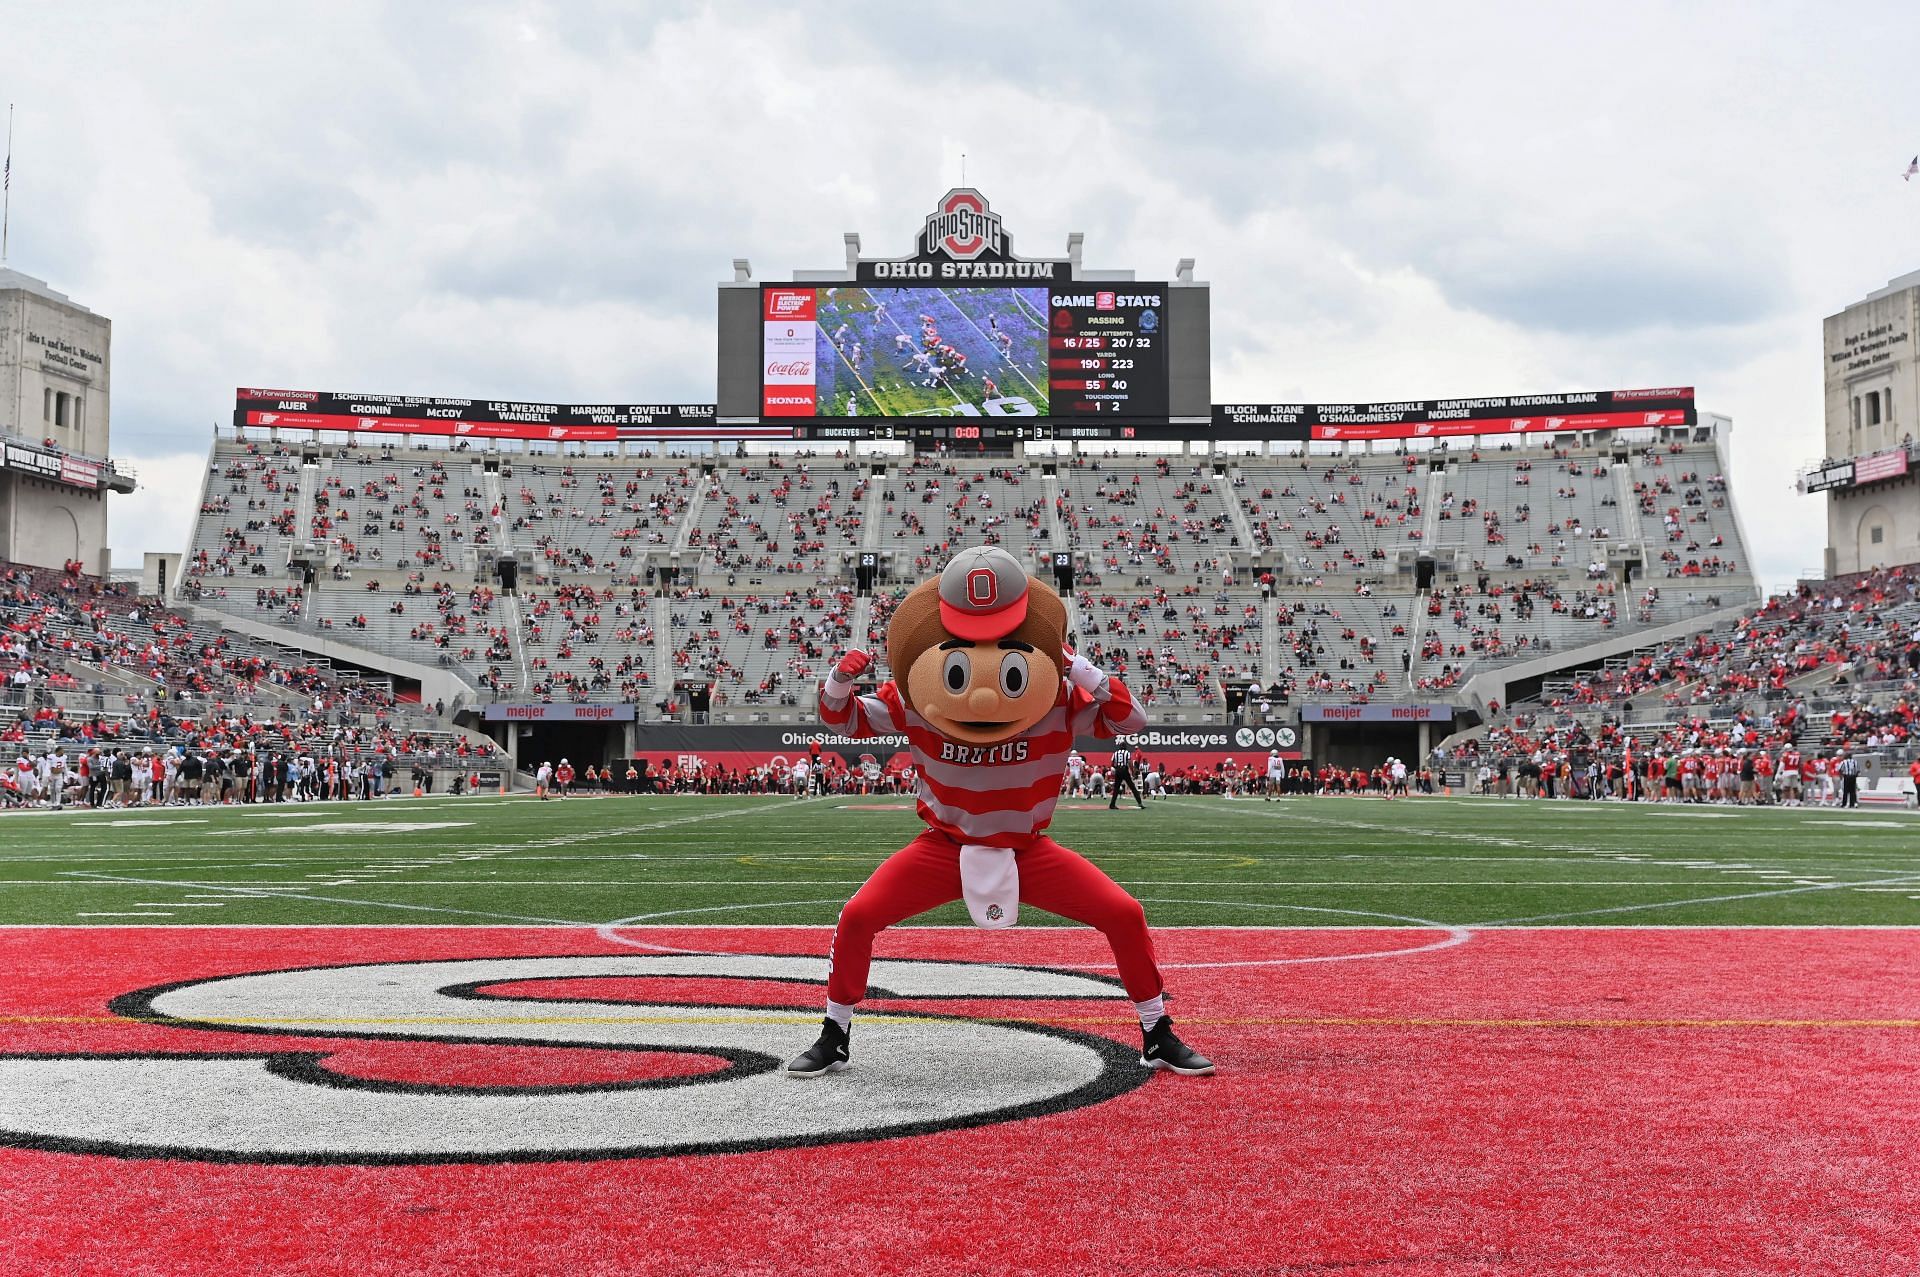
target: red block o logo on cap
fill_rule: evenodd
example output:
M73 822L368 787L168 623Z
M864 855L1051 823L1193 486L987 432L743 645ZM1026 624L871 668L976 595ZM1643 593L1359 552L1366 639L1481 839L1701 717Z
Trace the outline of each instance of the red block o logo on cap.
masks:
M994 572L986 567L969 570L966 576L966 586L968 601L976 606L991 607L997 602L997 580Z

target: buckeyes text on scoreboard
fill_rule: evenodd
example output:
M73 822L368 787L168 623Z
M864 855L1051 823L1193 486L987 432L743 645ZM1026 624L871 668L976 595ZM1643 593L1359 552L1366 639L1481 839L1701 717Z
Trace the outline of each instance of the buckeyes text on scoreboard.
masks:
M1444 438L1474 435L1547 433L1694 425L1697 420L1693 387L1656 388L1367 403L1320 403L1214 404L1212 434L1217 439L1313 440L1337 442L1384 439Z
M236 390L235 428L416 435L564 442L640 439L784 437L784 429L749 424L717 426L713 404L568 404L254 388Z

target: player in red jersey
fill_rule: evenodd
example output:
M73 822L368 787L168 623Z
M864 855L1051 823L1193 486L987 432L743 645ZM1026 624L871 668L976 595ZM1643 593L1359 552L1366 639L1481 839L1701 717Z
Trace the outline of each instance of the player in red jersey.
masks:
M1777 772L1782 804L1799 805L1801 798L1801 774L1802 758L1798 750L1790 745L1780 756Z
M1095 927L1111 944L1121 981L1142 1022L1142 1064L1188 1074L1212 1073L1213 1064L1179 1040L1164 1009L1162 982L1142 906L1095 865L1046 836L1076 734L1113 737L1139 730L1146 719L1123 684L1064 647L1067 615L1058 595L998 547L979 547L957 553L937 579L921 583L896 609L888 630L888 657L896 676L869 695L854 693L872 658L854 650L839 659L820 689L821 720L852 738L905 733L919 776L917 811L927 830L881 864L845 906L837 921L829 959L827 1012L818 1041L788 1065L791 1075L811 1077L848 1067L851 1012L865 996L874 937L888 926L960 898L977 924L990 929L1013 925L1022 901Z
M1756 752L1754 759L1755 785L1755 802L1760 805L1772 805L1775 800L1773 782L1775 767L1772 757L1765 749Z

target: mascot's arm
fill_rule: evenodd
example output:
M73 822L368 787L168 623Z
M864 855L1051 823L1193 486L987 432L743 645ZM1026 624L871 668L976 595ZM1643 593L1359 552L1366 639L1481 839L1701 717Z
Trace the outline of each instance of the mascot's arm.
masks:
M1137 732L1145 725L1145 713L1135 701L1122 681L1103 671L1069 648L1063 650L1066 677L1073 689L1072 725L1076 734L1090 734L1105 738Z
M863 651L854 650L844 654L829 672L820 689L819 708L822 722L851 737L860 738L884 732L896 733L903 730L903 715L897 713L901 699L892 680L880 687L875 695L859 696L854 694L855 683L871 664L871 657Z

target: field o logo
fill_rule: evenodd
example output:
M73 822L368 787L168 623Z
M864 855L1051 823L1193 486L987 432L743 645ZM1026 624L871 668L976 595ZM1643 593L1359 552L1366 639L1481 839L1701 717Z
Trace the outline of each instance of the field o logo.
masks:
M426 1084L370 1078L329 1069L329 1049L0 1055L0 1145L125 1157L256 1163L444 1163L642 1158L767 1150L926 1134L1071 1110L1120 1095L1150 1078L1132 1050L1104 1037L1044 1025L895 1012L863 1012L857 1093L842 1079L803 1081L785 1076L784 1060L812 1032L825 972L816 956L667 954L473 959L267 971L160 986L115 999L115 1013L189 1030L414 1043L430 1053L436 1043L678 1053L722 1061L719 1070L656 1079L535 1086ZM1088 975L1037 968L934 961L876 961L871 971L872 996L911 999L1113 999L1119 987ZM597 978L771 981L795 986L791 1007L679 1000L641 1003L500 995L493 985ZM995 1059L992 1078L955 1078L954 1059Z

